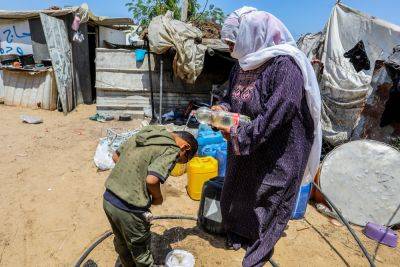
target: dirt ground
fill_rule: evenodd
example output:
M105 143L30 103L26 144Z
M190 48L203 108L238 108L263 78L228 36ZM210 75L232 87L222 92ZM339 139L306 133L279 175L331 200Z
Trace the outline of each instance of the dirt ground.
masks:
M134 128L140 121L99 123L88 120L89 116L95 113L95 106L81 106L66 117L58 112L25 109L0 105L0 204L0 266L71 266L86 248L102 234L110 228L102 209L103 184L109 172L97 172L92 160L99 138L105 135L106 129L111 127L124 128ZM281 266L367 266L367 262L345 227L338 226L309 206L305 220L291 221L288 229L277 245L274 258ZM162 259L170 248L180 248L191 252L196 258L196 266L240 266L244 251L225 251L223 240L204 233L197 228L194 221L157 221L153 226L155 244L158 249L155 253L158 259ZM175 178L171 177L167 185L167 197L164 205L153 210L154 215L180 214L196 216L199 203L189 199L185 191L186 177ZM113 266L116 256L112 244L112 238L108 238L88 256L100 266ZM393 249L381 245L378 250L377 266L400 266L400 248ZM43 118L44 123L39 125L23 124L18 117L23 114L37 115ZM376 243L364 237L357 228L359 235L371 253L375 251Z

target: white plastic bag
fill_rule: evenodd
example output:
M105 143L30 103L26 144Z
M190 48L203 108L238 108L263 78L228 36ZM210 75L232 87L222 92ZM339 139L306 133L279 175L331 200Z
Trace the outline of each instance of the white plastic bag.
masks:
M100 141L96 149L96 151L94 157L94 162L98 169L103 171L108 170L114 168L115 164L112 158L112 153L109 148L109 145L106 137L102 139L100 139Z
M84 36L80 31L76 31L73 36L73 41L76 42L80 43L84 41L85 40Z

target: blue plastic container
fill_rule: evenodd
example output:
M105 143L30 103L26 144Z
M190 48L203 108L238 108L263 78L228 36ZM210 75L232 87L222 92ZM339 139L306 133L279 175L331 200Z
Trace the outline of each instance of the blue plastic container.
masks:
M137 49L136 48L135 53L136 62L143 62L145 58L146 53L147 55L147 50L141 49Z
M221 177L225 177L226 172L227 158L227 144L228 143L224 142L223 143L207 145L202 148L199 152L198 155L202 157L209 156L210 156L218 160L219 171L218 174Z
M214 158L217 158L217 153L220 149L220 144L210 144L212 145L207 145L203 147L202 148L199 152L199 156L205 157L206 156L210 156Z
M209 130L206 128L202 129L199 129L198 135L197 139L199 148L198 149L199 156L201 154L204 147L208 145L219 144L224 143L225 141L221 133L222 132L214 132L213 130Z
M307 208L307 204L310 196L312 187L312 183L307 183L309 184L305 184L300 187L300 191L298 194L294 210L292 214L292 219L296 220L304 218L305 213Z
M200 124L199 126L198 133L203 132L212 131L212 129L209 125L205 124Z
M199 151L198 155L201 156L209 156L213 157L217 159L217 155L218 151L222 150L226 151L227 149L227 143L225 142L222 143L206 145L200 150Z
M219 165L219 176L221 177L225 177L226 173L227 163L227 151L226 147L224 150L223 148L217 151L217 158Z

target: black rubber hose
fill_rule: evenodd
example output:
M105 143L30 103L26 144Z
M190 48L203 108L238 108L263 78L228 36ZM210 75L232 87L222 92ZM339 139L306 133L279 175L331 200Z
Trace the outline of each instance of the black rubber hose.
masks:
M80 267L83 262L92 251L102 242L113 234L111 230L105 233L101 236L92 244L88 247L80 257L78 261L76 262L74 266L76 267ZM192 220L197 221L197 217L186 216L182 216L176 215L178 216L172 215L167 215L165 216L155 216L154 215L153 220Z
M342 222L343 222L351 234L354 238L358 245L369 262L371 267L376 267L376 266L373 260L367 250L358 237L355 232L351 227L348 221L346 220L338 209L332 202L322 191L318 184L317 185L314 181L313 183L314 187L322 194L324 198L332 208L337 214Z
M80 267L83 262L87 257L93 250L95 248L102 242L113 234L114 233L110 230L106 232L101 236L92 244L88 247L80 257L78 261L76 262L74 266L76 267Z
M190 220L197 221L197 218L195 217L189 216L173 215L167 215L163 216L155 216L154 215L153 220Z
M87 248L77 261L74 266L76 267L80 267L83 262L92 251L102 242L113 234L111 230L109 230L101 236L92 244ZM165 216L155 216L154 215L153 220L190 220L197 221L196 217L189 216L171 215L167 215ZM277 267L279 266L276 262L271 259L269 261L273 267Z
M272 258L270 259L269 260L269 261L271 265L271 266L275 267L279 267L279 266Z

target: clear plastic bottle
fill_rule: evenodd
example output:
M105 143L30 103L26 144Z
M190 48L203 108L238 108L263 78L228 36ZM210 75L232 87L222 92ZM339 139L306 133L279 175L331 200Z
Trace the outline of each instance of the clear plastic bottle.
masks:
M210 109L205 107L200 108L194 112L194 114L196 118L200 123L212 125L212 126L217 127L221 126L230 127L237 125L241 122L249 122L250 118L246 116L238 114L239 113L234 113L223 111L214 111Z
M212 115L213 111L211 109L204 107L202 107L194 111L194 115L199 123L204 124L206 124L211 125L212 119Z

